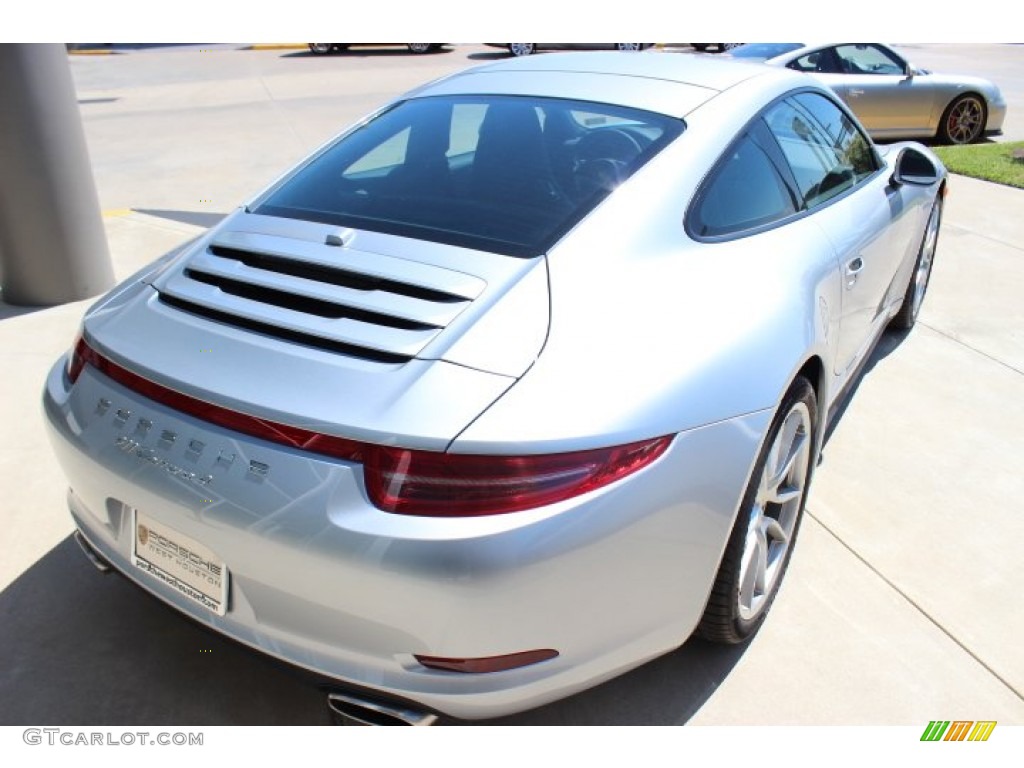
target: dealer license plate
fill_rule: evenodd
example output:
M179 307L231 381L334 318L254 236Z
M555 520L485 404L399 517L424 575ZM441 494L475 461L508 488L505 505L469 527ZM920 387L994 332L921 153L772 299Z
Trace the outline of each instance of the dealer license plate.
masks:
M209 548L135 510L134 514L132 560L134 565L183 595L219 615L225 615L227 607L227 591L229 575L225 566Z

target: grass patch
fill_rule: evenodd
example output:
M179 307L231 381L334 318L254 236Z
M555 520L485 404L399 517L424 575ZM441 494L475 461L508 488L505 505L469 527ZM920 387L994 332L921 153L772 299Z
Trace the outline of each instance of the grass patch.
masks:
M1015 158L1013 153L1024 154L1024 140L1019 142L979 144L960 146L948 146L932 148L951 172L983 180L1024 189L1024 158Z

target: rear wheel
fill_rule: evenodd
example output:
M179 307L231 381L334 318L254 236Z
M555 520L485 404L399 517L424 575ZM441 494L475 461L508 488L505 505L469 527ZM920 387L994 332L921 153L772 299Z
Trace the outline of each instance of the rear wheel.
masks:
M804 508L816 450L818 416L816 396L808 380L800 376L790 387L783 399L755 465L698 630L703 637L716 642L739 643L750 637L762 623L777 593L790 558Z
M332 50L334 44L324 43L309 43L308 47L311 52L316 55L328 55Z
M509 50L512 55L517 57L530 55L534 53L536 49L535 44L529 43L511 43L507 45Z
M900 330L908 330L914 326L920 311L930 279L941 221L942 209L941 198L937 198L933 204L911 278L906 291L901 309L891 322L890 327Z

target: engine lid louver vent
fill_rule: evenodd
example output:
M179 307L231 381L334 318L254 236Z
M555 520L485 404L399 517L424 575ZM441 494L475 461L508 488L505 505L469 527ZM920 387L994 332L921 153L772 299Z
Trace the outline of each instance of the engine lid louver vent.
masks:
M209 319L297 343L379 361L400 362L412 359L454 320L487 287L484 279L424 263L281 237L227 231L218 234L210 244L154 284L163 303Z

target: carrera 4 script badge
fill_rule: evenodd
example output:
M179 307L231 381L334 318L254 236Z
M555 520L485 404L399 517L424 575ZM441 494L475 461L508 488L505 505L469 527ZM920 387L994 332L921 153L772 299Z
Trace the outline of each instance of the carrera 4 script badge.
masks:
M114 444L121 451L161 469L176 477L203 488L213 483L214 475L188 470L164 457L160 452L171 450L178 441L178 435L169 429L155 430L151 419L139 418L131 425L132 411L121 408L114 411L112 426L118 430L127 429L130 434L120 434L114 438ZM270 473L270 466L264 462L249 460L246 474L257 479L262 479ZM228 472L236 462L236 454L221 449L214 462L214 466ZM186 458L198 459L207 447L203 441L193 438L186 442ZM112 402L106 398L100 398L94 412L102 417L111 409ZM145 446L144 441L152 433L157 441L156 447Z
M159 456L154 449L144 447L135 440L123 435L115 438L115 445L124 452L132 454L138 458L163 469L174 476L179 477L200 486L207 486L213 481L213 475L200 475L180 467Z

